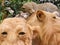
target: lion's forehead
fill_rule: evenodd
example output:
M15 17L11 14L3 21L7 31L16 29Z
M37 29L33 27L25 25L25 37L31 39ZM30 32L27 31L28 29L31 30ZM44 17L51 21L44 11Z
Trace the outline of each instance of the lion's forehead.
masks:
M28 26L23 24L15 25L9 25L3 24L5 25L1 25L0 28L1 26L0 31L23 31L27 32L28 30Z
M2 24L0 24L0 32L1 30L4 31L2 30L6 31L4 30L8 31L12 31L12 30L16 31L20 30L24 31L28 30L28 27L25 21L26 20L21 19L20 21L17 17L16 19L14 18L10 18L12 19L7 19L2 22Z

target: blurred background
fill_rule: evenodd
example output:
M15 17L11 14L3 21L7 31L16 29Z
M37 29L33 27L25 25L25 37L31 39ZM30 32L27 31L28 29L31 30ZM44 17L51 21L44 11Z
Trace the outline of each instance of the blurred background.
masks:
M17 15L21 9L21 6L26 3L29 2L33 1L39 4L47 2L50 2L54 4L58 7L59 10L60 8L60 0L0 0L0 21L7 17L7 14L9 18L10 17L14 17L14 15ZM9 12L9 10L10 10L10 11ZM13 15L13 16L12 16L12 15Z

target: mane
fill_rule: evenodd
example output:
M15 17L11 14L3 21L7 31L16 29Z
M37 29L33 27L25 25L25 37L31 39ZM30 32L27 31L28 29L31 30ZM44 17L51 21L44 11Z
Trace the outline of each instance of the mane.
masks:
M60 18L58 17L54 14L49 12L43 11L43 12L46 17L44 20L44 22L40 23L42 22L39 22L36 16L36 12L32 15L31 16L28 20L28 23L35 26L37 25L40 26L41 30L40 29L41 33L41 34L38 35L42 35L40 37L42 41L40 42L44 43L41 45L58 45L59 42L60 40L59 35L60 37L59 32L60 34ZM57 40L59 39L59 41ZM32 22L33 22L33 23L32 24ZM37 23L36 24L36 22L37 22ZM41 27L41 25L42 25L42 26Z
M44 22L45 24L43 25L43 28L42 28L42 42L43 42L43 45L58 45L59 41L57 40L59 36L58 36L60 32L60 18L53 19L53 17L51 15L55 16L54 14L51 13L51 14L48 13L49 15L48 16L46 15L47 17L46 17L47 18L46 21ZM50 18L51 16L52 18ZM50 16L49 15L50 15ZM58 36L58 37L57 36ZM59 38L60 39L60 38Z

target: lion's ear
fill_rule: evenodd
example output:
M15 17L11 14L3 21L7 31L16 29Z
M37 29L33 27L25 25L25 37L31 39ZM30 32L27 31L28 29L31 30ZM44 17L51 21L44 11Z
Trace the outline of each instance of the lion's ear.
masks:
M36 14L38 20L40 21L44 21L44 20L46 16L43 11L37 11Z

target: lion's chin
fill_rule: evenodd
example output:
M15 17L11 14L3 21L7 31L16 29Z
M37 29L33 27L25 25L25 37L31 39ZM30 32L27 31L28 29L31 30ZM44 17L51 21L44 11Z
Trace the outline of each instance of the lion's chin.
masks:
M24 45L26 44L22 41L20 41L12 42L5 41L0 44L1 45Z

